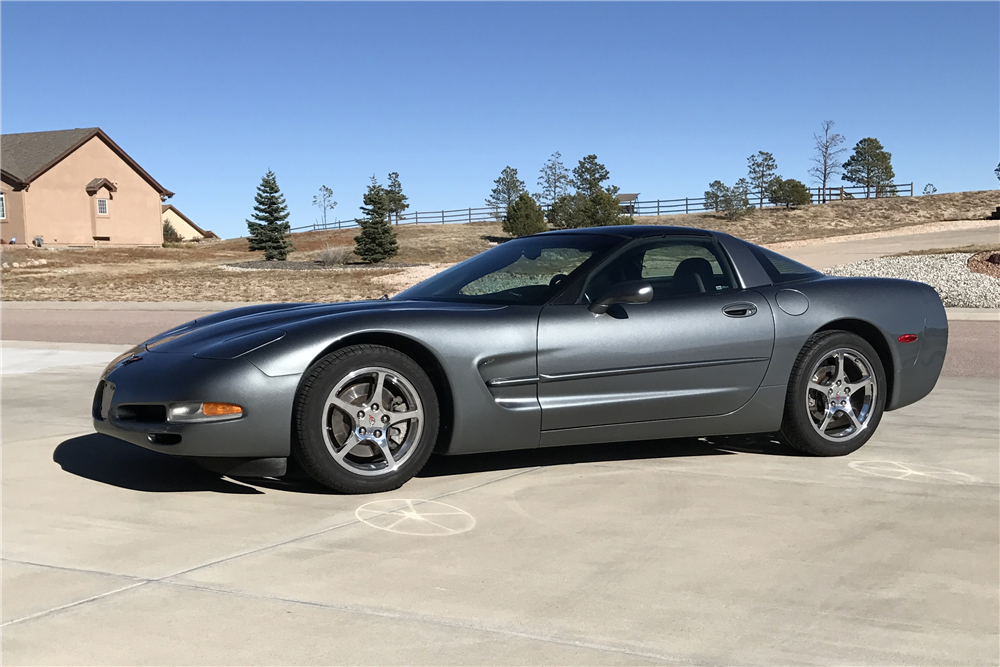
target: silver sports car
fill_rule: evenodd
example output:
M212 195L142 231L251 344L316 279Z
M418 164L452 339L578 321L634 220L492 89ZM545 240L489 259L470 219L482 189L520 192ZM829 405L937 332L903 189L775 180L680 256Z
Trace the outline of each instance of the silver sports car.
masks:
M317 481L341 492L362 493L395 489L417 473L433 453L460 454L561 445L731 434L774 433L799 450L821 456L845 455L859 448L873 435L883 413L913 403L931 392L942 368L947 344L947 323L940 297L928 285L900 280L829 277L775 253L722 233L673 227L627 226L551 232L507 241L389 299L337 304L279 304L239 308L197 319L145 341L107 366L92 403L96 431L157 451L195 459L214 470L236 476L281 476L291 457Z

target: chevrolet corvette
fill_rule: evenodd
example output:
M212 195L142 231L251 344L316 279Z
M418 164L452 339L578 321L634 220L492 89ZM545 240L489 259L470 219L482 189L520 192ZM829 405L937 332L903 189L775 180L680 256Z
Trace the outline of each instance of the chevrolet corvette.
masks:
M830 277L778 254L723 233L675 227L624 226L550 232L509 240L390 298L348 303L294 303L246 306L196 319L141 343L111 363L100 378L92 407L96 431L155 451L190 458L222 474L253 477L285 475L290 458L318 482L346 494L395 489L419 472L432 453L451 455L565 445L737 434L773 433L798 450L821 457L853 453L872 437L884 412L915 403L933 390L945 359L948 326L941 300L931 286L902 280Z

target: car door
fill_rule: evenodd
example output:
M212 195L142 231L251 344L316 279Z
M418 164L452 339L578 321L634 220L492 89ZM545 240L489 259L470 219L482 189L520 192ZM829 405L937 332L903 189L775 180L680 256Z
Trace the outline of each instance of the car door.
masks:
M538 395L542 413L542 431L548 430L726 414L746 404L760 385L771 357L774 335L772 313L766 299L755 291L740 288L725 254L712 237L665 237L635 241L595 272L583 287L576 304L546 306L540 314L538 333ZM653 299L646 304L617 304L608 313L596 315L588 309L588 303L615 283L639 279L647 280L653 287Z

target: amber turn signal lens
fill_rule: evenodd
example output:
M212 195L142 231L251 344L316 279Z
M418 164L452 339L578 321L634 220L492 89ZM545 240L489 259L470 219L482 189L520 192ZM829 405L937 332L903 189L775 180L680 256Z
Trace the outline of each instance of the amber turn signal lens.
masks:
M898 341L901 343L910 343L915 342L919 337L915 334L904 334L898 337Z
M233 404L213 402L207 402L202 404L202 413L207 416L241 415L243 411L241 406Z

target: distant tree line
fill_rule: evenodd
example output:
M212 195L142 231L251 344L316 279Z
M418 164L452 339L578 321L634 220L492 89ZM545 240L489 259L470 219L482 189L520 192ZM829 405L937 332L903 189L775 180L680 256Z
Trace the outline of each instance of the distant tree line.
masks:
M593 153L582 158L571 172L563 163L561 153L556 150L541 167L536 183L539 191L530 193L515 167L505 166L485 201L508 235L521 236L548 230L626 224L630 221L618 200L619 187L610 184L610 173ZM843 160L845 137L833 131L834 121L825 120L819 132L813 135L815 152L808 173L820 188L819 201L825 203L829 186L839 176L842 181L865 188L866 197L895 196L891 155L875 137L860 139L847 159ZM729 219L739 218L767 202L788 208L811 204L814 198L802 180L780 177L774 154L761 150L747 159L747 174L730 186L716 179L704 193L704 209L722 213ZM409 204L397 172L391 172L384 187L373 175L364 197L355 252L365 262L379 262L397 255L398 249L394 227L404 220ZM248 222L250 250L264 250L266 260L284 260L294 247L286 238L290 230L287 207L273 172L269 170L258 187L253 213ZM327 214L337 206L332 189L323 184L311 202L320 210L322 225L327 226ZM932 184L926 184L924 194L937 192ZM995 173L1000 179L1000 164Z
M398 247L393 226L403 219L403 212L409 207L408 198L403 192L398 172L388 174L388 185L382 186L374 175L363 197L362 218L357 221L362 232L354 238L356 245L354 253L364 261L371 263L379 262L397 255ZM247 223L249 234L249 250L254 251L264 250L264 261L285 261L294 247L285 237L290 233L289 215L285 201L273 172L269 170L258 187L255 199L254 211ZM325 228L327 224L327 214L338 205L333 199L333 190L325 185L321 185L311 204L320 209L322 222Z
M532 194L518 175L517 169L508 165L494 182L494 187L486 201L486 205L493 209L505 232L513 236L522 236L544 231L549 228L562 229L627 224L631 218L623 213L617 196L619 188L606 182L611 178L608 170L593 153L580 159L577 166L570 172L562 162L560 153L555 151L540 170L537 182L540 191Z
M820 199L824 204L829 183L840 174L842 181L866 188L866 197L896 196L893 180L895 176L891 163L891 155L876 138L865 138L859 141L847 161L841 161L840 156L848 149L839 147L846 141L843 136L832 131L834 121L827 120L822 122L821 133L813 134L815 151L809 173L820 187ZM812 196L807 186L797 179L783 179L777 172L777 164L773 155L765 150L748 157L748 174L730 187L718 180L712 182L705 194L705 209L723 213L728 219L736 219L763 205L765 197L772 205L789 207L812 204ZM751 200L752 196L756 202L756 207Z

